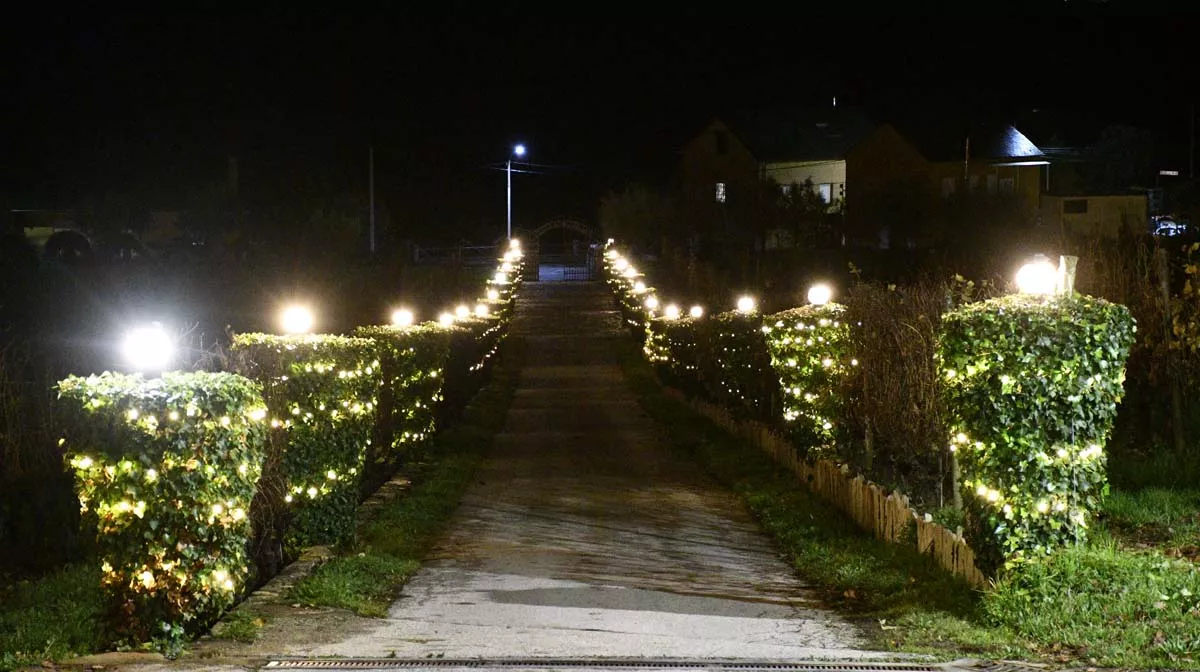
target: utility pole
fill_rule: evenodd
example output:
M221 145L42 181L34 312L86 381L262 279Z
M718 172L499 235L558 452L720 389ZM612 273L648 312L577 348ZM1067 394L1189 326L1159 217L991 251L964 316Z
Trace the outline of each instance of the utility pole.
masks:
M374 193L374 173L373 146L369 146L369 252L373 256L376 250L375 239L375 216Z

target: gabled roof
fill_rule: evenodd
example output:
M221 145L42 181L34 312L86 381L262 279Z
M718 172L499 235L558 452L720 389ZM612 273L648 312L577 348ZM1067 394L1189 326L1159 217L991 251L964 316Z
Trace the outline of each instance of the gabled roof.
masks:
M959 161L966 155L966 139L970 139L969 153L970 159L993 160L1046 160L1044 152L1009 123L982 121L963 123L931 118L921 120L893 123L893 127L918 150L925 159L932 162Z
M824 106L820 108L810 107L785 107L745 111L729 115L723 120L759 161L807 161L844 159L850 148L876 127L863 110L857 108Z

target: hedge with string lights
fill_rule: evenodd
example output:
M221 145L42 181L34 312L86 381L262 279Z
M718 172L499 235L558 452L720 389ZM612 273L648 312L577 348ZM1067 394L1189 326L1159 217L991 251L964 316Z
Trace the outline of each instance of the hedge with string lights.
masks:
M1124 369L1137 326L1126 308L1100 299L1077 295L1047 297L1012 295L962 307L943 315L939 357L952 449L956 451L963 471L964 500L968 503L974 547L989 565L1018 562L1027 556L1044 554L1061 545L1081 541L1107 489L1104 446L1110 434L1123 391Z
M771 424L777 424L780 393L779 381L773 370L762 330L762 316L756 312L729 311L698 322L696 348L700 379L709 397L742 415Z
M403 327L386 325L358 327L354 332L354 336L372 339L379 345L382 383L379 395L377 424L371 447L365 460L368 471L368 489L390 475L396 466L429 438L437 427L437 411L442 400L450 349L450 330L435 323Z
M766 316L762 329L773 369L781 385L782 419L794 442L810 458L832 458L836 456L836 445L840 438L842 412L841 381L849 368L858 364L850 349L849 328L844 318L845 308L837 303L800 307Z
M355 530L356 510L366 454L375 430L379 389L382 383L379 345L371 339L329 335L278 335L251 333L234 335L232 352L239 357L241 372L262 384L272 430L266 471L262 483L264 514L274 521L272 534L278 535L287 556L309 545L342 543L352 539Z
M118 634L134 642L157 640L173 648L230 606L247 584L251 502L266 458L267 413L258 384L232 373L175 372L147 380L140 375L108 373L87 377L68 377L58 384L66 456L74 474L86 525L95 527L109 621Z

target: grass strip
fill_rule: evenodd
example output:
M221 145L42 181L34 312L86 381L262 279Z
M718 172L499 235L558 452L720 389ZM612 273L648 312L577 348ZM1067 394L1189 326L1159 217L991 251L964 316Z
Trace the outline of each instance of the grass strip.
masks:
M515 387L516 373L521 356L520 343L506 341L503 359L497 361L491 380L471 402L457 425L441 430L433 439L425 461L413 466L411 477L413 485L409 492L383 505L360 528L356 543L300 581L289 591L288 598L308 605L344 608L364 616L382 617L412 575L457 507L470 482L472 474L492 445L495 436L503 427Z
M103 626L103 597L100 587L100 568L89 563L78 563L31 581L22 581L0 592L0 672L92 652L101 648L109 642Z
M941 660L960 658L1022 659L1054 664L1143 668L1200 669L1200 575L1192 565L1165 557L1159 551L1131 552L1121 548L1101 530L1091 545L1065 549L1048 559L1016 569L985 591L976 591L907 547L876 541L853 524L846 516L799 486L794 476L751 445L744 444L684 403L666 395L639 351L633 346L621 349L621 364L646 413L671 431L662 433L671 446L693 457L720 482L738 492L799 573L822 590L827 603L858 622L880 649L929 654ZM1154 493L1144 504L1116 498L1108 515L1132 523L1156 517L1179 521L1190 519L1180 497Z

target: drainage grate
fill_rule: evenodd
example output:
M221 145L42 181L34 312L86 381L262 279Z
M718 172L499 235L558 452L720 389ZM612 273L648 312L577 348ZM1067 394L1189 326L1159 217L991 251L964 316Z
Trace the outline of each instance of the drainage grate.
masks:
M849 661L843 662L788 662L657 660L559 659L503 659L497 660L475 659L398 659L394 658L360 659L283 659L270 661L266 667L274 670L391 669L451 668L496 669L504 670L519 669L564 669L643 670L703 670L707 672L737 671L744 672L935 672L945 669L940 666Z

